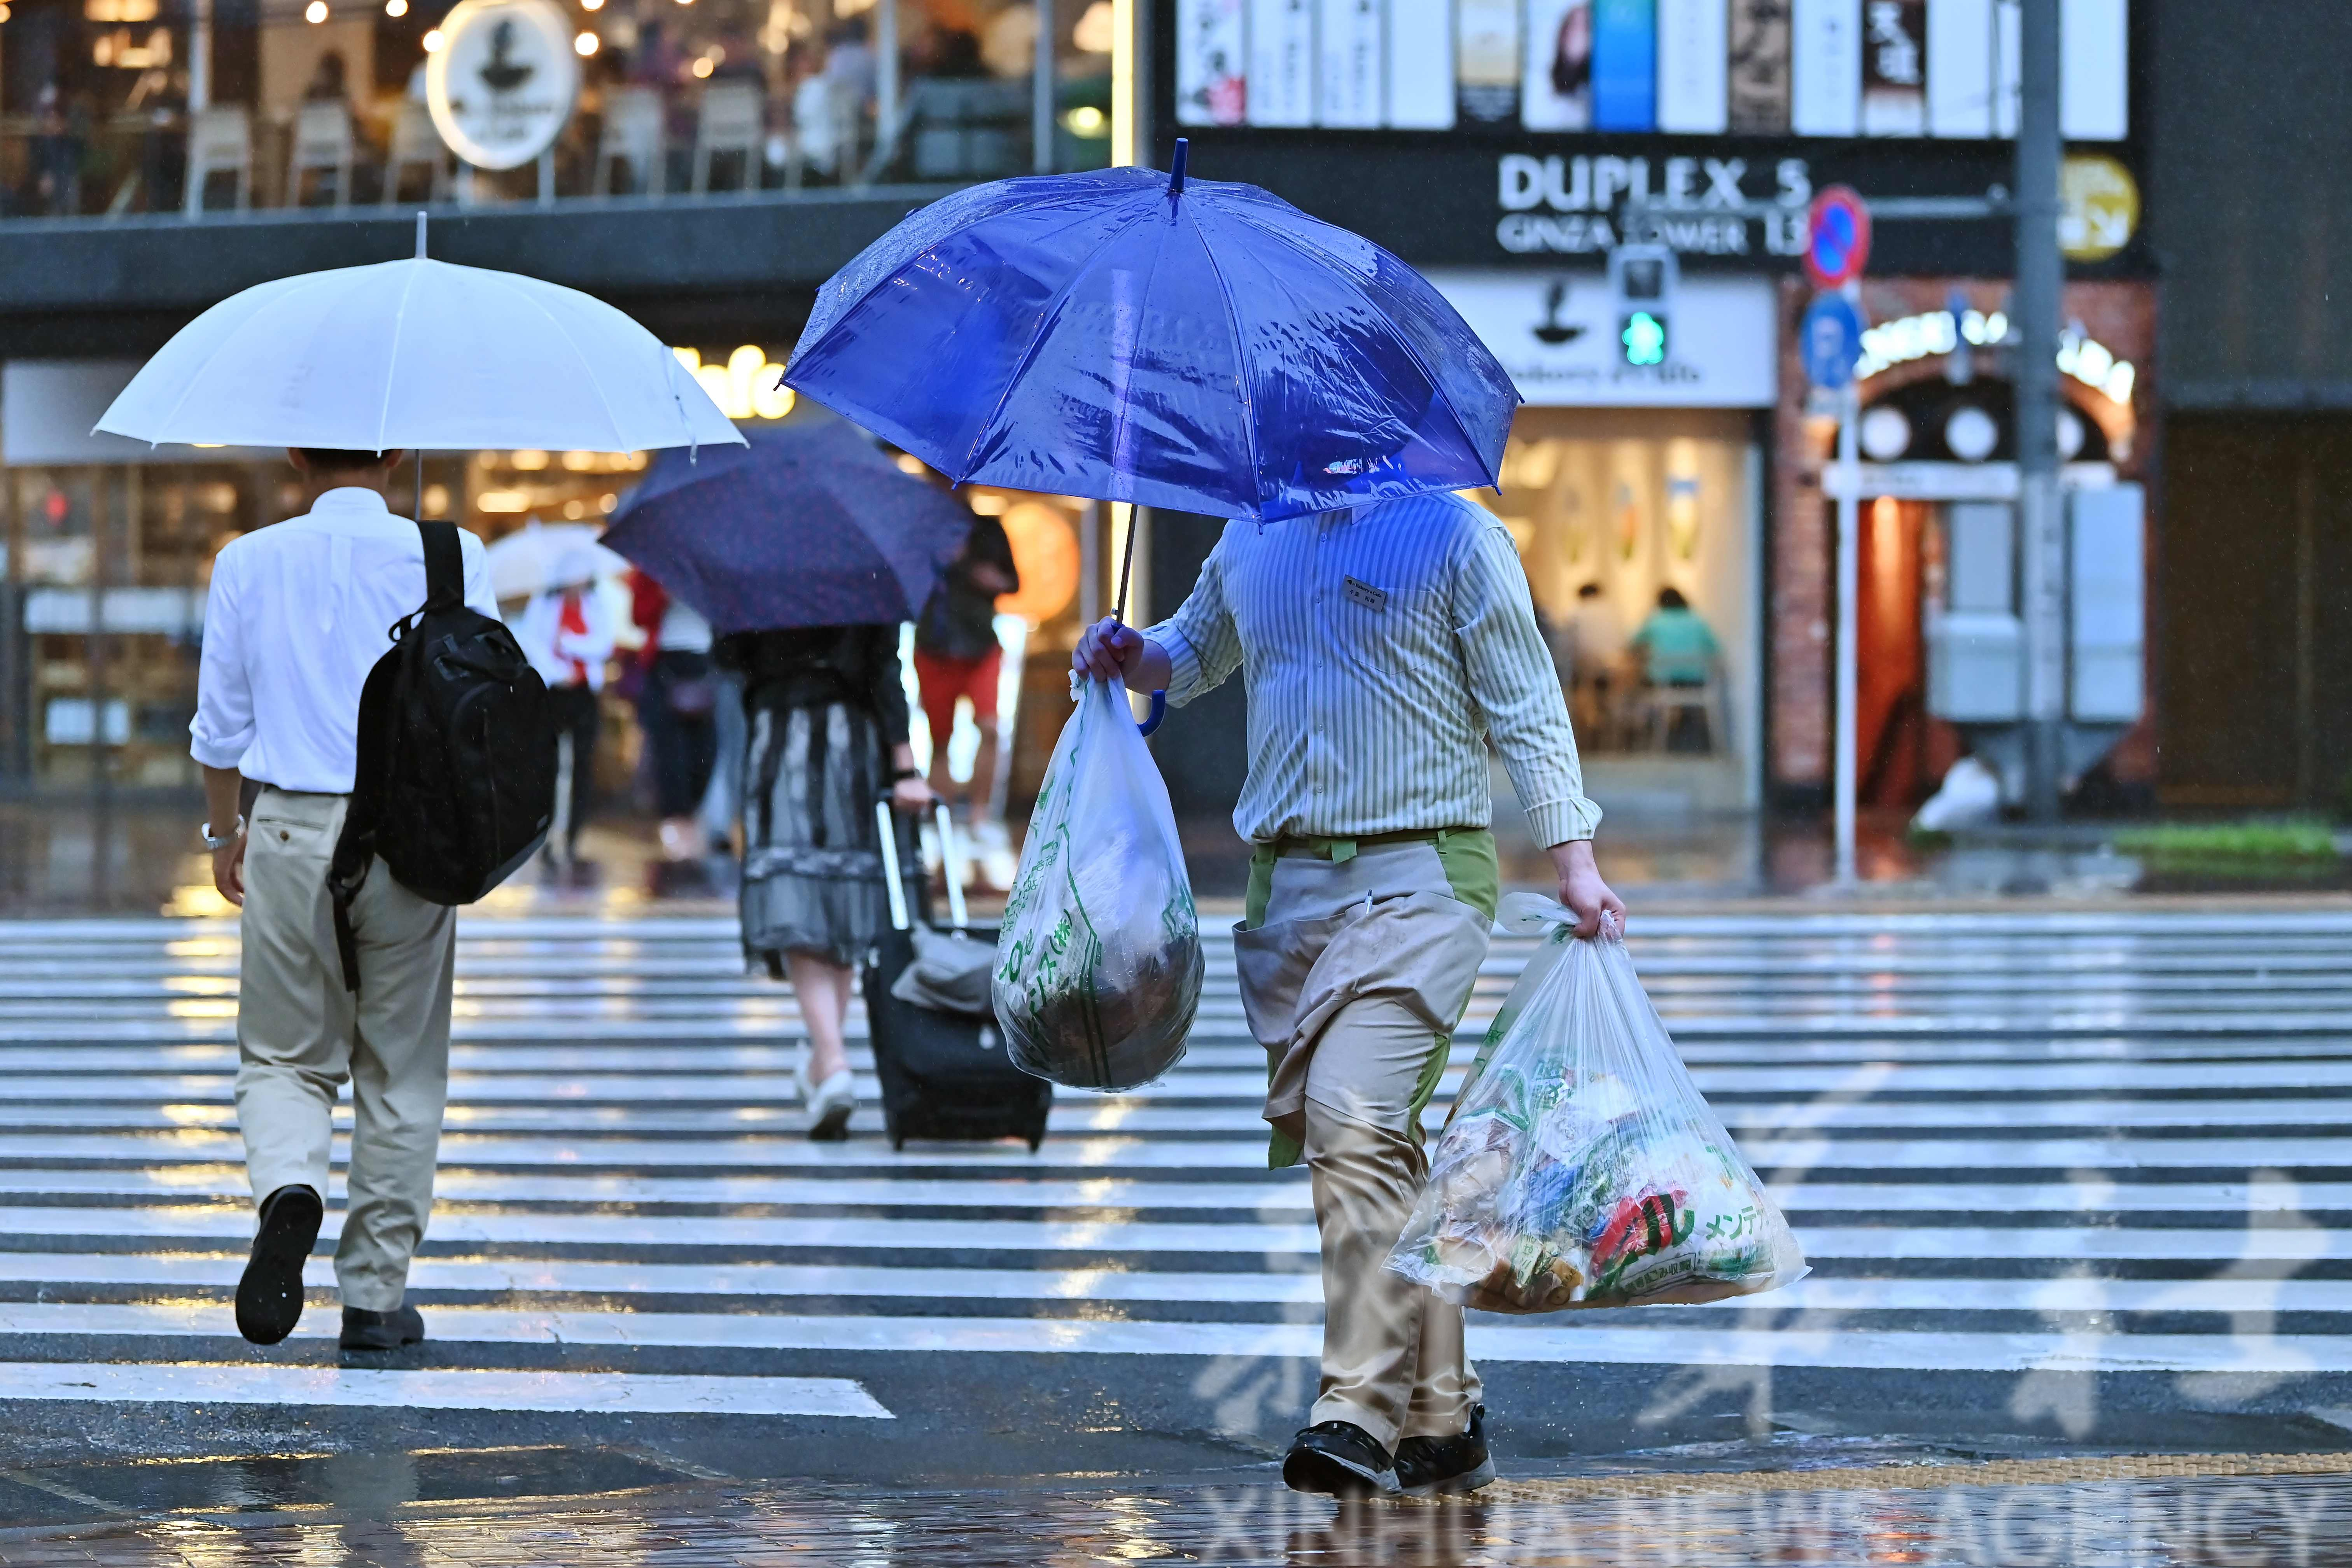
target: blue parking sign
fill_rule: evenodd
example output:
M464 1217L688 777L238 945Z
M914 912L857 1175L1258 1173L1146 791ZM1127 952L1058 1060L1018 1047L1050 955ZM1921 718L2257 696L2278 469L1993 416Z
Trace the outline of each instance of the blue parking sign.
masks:
M1808 378L1813 385L1834 391L1851 384L1862 350L1863 321L1854 304L1841 293L1825 292L1817 297L1805 313L1801 331L1801 352Z

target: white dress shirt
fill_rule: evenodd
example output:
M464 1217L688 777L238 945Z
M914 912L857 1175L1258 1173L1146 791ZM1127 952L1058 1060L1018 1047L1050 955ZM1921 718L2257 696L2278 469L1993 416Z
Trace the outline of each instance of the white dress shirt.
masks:
M1601 813L1582 793L1580 763L1558 676L1535 619L1530 593L1510 534L1496 516L1456 496L1437 493L1274 522L1232 521L1203 565L1195 589L1170 618L1146 632L1171 658L1170 701L1181 704L1243 668L1247 689L1248 774L1233 820L1243 838L1264 844L1286 837L1366 837L1392 831L1489 826L1494 800L1484 739L1491 734L1539 844L1591 838Z
M420 607L426 595L422 541L414 521L393 515L375 490L341 487L322 494L309 513L240 537L224 547L214 563L203 639L196 713L191 726L191 754L206 767L236 769L246 776L289 791L348 795L354 784L358 707L364 680L391 644L389 627ZM460 530L467 604L494 619L498 614L480 540Z

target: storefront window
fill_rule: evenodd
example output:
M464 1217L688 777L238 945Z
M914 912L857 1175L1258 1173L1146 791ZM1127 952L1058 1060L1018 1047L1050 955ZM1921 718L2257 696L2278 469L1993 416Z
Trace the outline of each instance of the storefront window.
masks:
M1692 765L1722 774L1706 797L1711 804L1740 805L1755 740L1757 616L1755 446L1748 416L1714 411L1528 408L1517 420L1506 458L1501 491L1477 495L1508 524L1520 551L1542 626L1577 721L1580 747L1591 756Z
M186 0L13 0L0 17L0 215L23 217L178 214L193 217L258 207L334 209L381 202L498 202L796 190L805 186L991 179L1037 168L1036 8L1013 0L546 0L551 35L570 40L580 85L568 111L550 101L543 153L506 172L472 171L452 153L428 104L426 60L447 42L450 0L321 0L256 10L224 0L198 8ZM1056 5L1047 168L1102 167L1108 155L1108 2L1082 6Z

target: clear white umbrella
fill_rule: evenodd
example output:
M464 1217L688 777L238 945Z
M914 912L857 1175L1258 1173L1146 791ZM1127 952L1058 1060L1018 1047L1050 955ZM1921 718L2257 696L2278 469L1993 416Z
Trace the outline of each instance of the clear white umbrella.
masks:
M501 601L531 596L582 580L625 574L632 565L626 559L597 542L599 528L579 523L543 524L535 521L488 544L486 558L495 596Z
M742 437L667 347L623 312L583 293L531 278L426 259L422 214L415 258L300 275L255 286L212 307L182 330L142 368L100 419L96 428L154 443L414 451L505 447L623 451L741 442Z

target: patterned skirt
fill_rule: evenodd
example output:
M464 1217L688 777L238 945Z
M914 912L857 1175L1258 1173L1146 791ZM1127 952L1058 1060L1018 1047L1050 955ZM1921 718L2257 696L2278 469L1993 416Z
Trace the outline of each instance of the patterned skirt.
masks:
M750 714L742 791L745 847L740 902L742 942L747 954L781 976L784 955L799 952L850 967L861 962L889 919L874 805L888 787L887 756L877 718L862 707L837 701L825 706L760 707Z

